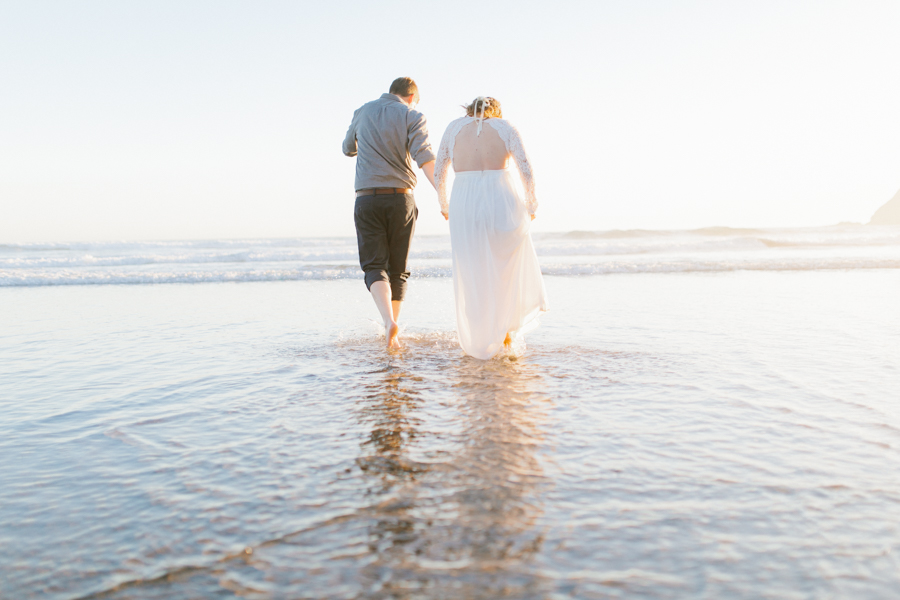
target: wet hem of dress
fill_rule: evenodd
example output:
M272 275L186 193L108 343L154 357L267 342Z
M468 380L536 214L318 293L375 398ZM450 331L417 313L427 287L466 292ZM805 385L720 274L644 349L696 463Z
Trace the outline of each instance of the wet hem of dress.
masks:
M517 329L508 332L513 343L511 349L506 352L502 341L499 345L498 349L487 358L471 357L481 360L491 360L498 357L515 356L521 356L525 350L525 344L523 338L525 334L536 329L539 325L539 319L540 315L549 311L549 306L545 303L529 312Z

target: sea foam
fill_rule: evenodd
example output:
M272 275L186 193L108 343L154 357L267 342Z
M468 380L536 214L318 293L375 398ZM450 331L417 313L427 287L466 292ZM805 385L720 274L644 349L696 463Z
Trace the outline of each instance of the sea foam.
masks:
M543 273L552 276L577 276L625 273L722 272L741 270L803 271L837 269L900 269L900 227L843 226L791 229L740 229L713 227L695 230L650 231L645 230L551 233L533 234ZM0 244L0 287L31 286L231 282L344 279L360 277L355 238L299 238L287 239L29 244ZM452 274L449 236L420 236L415 239L409 260L413 277L448 277Z

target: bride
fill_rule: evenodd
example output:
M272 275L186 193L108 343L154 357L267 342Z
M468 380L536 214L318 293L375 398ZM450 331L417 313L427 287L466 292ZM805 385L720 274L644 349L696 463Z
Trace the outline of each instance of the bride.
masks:
M437 156L434 173L442 215L449 220L452 255L452 267L459 341L465 353L480 359L489 359L506 349L532 325L539 314L548 309L544 285L529 231L537 207L532 170L517 130L503 118L500 103L494 98L478 97L465 108L468 115L450 123L443 136ZM524 200L515 188L512 174L507 168L510 156L515 160L525 191ZM451 165L456 174L449 202L447 195L447 175Z

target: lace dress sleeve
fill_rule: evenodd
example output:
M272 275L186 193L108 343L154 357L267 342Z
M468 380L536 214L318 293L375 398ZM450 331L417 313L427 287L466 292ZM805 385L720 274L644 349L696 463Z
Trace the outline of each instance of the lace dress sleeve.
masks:
M447 192L447 177L452 158L450 157L448 147L452 143L448 140L449 128L443 135L437 154L435 163L434 176L435 185L442 214L447 214L449 204Z
M525 204L529 214L534 215L538 206L535 191L535 185L533 171L518 130L510 123L501 119L490 119L485 122L494 126L506 146L507 150L515 161L522 180L525 193Z
M437 153L434 172L435 185L442 214L447 214L449 209L449 201L447 189L447 176L452 163L452 150L456 134L455 130L456 121L452 121L448 126L444 133Z
M439 203L443 214L447 214L449 210L449 201L447 176L453 160L453 150L455 143L455 138L464 125L468 123L471 119L467 117L462 117L451 122L448 126L443 135L437 154L434 173Z

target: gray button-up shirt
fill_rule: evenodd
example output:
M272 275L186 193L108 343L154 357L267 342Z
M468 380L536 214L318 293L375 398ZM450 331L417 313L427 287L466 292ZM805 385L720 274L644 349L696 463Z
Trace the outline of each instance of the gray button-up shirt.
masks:
M385 93L378 99L367 103L355 111L342 146L343 153L347 156L357 156L355 184L356 190L380 187L415 188L417 179L411 164L411 159L416 161L419 168L436 158L429 141L424 114L410 108L396 95Z

